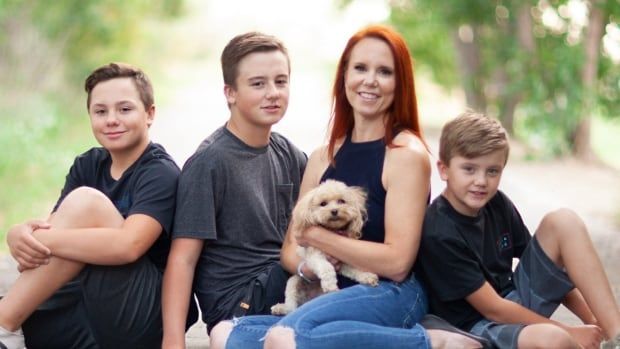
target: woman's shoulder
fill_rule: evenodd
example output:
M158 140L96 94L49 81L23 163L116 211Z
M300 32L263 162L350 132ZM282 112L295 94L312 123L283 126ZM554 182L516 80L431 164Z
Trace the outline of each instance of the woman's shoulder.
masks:
M422 139L410 131L406 130L400 132L394 137L393 142L394 147L388 147L388 153L392 156L397 157L399 161L410 161L414 162L425 161L429 161L429 154L426 146Z

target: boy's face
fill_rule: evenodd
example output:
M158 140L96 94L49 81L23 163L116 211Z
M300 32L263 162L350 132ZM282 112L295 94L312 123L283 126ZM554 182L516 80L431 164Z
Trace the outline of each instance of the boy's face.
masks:
M476 216L481 208L496 194L500 181L506 158L506 153L502 150L498 150L488 154L473 158L466 158L458 155L453 157L448 165L438 160L438 168L441 179L446 181L446 187L443 193L444 196L459 213L470 216Z
M231 115L237 122L256 127L269 127L281 120L287 109L289 97L289 67L287 57L280 51L252 53L244 57L238 65L238 75L236 79L236 88L226 85L224 91L231 110Z
M141 152L149 141L148 130L154 119L155 106L151 106L147 111L131 78L116 78L98 83L91 91L91 101L89 107L91 126L95 137L102 146L112 153L130 153L134 150Z

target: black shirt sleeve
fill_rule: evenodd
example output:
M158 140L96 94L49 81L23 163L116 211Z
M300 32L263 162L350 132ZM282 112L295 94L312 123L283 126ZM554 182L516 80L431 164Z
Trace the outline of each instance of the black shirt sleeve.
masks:
M133 197L133 203L127 215L138 214L144 214L153 218L159 222L162 227L162 233L169 237L172 230L175 206L177 182L178 178L178 170L175 166L164 161L151 161L140 168L140 173L137 174Z

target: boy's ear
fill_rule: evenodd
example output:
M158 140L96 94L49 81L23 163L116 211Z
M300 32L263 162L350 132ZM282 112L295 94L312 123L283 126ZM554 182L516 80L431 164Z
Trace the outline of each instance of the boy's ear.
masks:
M226 98L228 105L234 105L236 100L236 90L231 86L227 84L225 84L224 87L224 94Z
M152 124L154 120L155 114L155 109L156 109L154 104L153 104L146 110L147 114L147 125L149 128Z
M447 165L440 160L438 160L437 163L437 167L440 177L443 181L447 181L448 179L448 165Z

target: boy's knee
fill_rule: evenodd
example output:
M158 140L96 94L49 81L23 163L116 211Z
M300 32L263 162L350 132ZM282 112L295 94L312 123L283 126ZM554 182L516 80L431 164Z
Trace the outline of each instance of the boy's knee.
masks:
M537 324L526 326L521 332L518 339L518 348L523 349L535 349L539 348L556 349L576 348L576 343L568 332L558 326L551 324Z
M82 186L75 189L65 196L59 207L59 209L74 211L89 211L99 206L103 202L109 202L110 200L101 192L93 188L85 186Z
M86 227L107 226L114 225L117 219L122 224L122 217L114 205L106 195L100 191L90 187L85 186L81 186L70 192L63 200L56 211L56 216L61 215L64 221L69 221L70 225L76 227Z
M574 232L585 231L585 226L582 220L573 210L565 208L561 208L550 212L545 215L542 220L539 229L539 233L552 233L569 234Z
M292 328L280 326L275 326L269 330L265 338L264 349L280 349L284 348L289 349L295 349L295 334Z
M210 344L210 349L224 349L229 336L232 331L234 326L232 321L222 321L212 328L209 336Z

